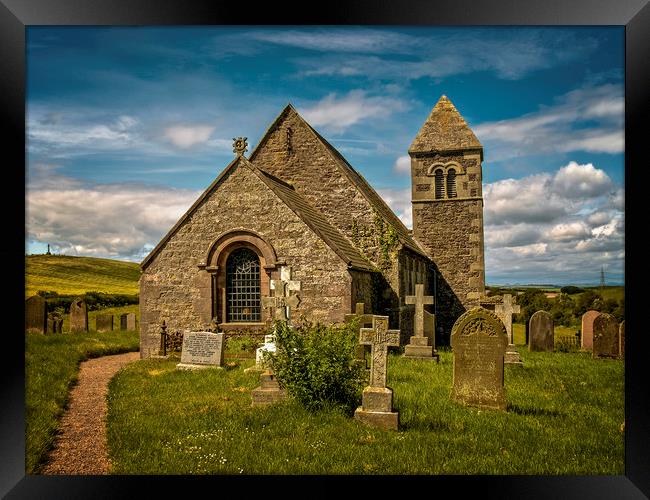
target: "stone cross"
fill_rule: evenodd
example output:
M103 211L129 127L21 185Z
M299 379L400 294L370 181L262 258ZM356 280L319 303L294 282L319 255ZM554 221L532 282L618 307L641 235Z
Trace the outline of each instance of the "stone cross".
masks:
M424 337L424 304L434 304L434 296L424 296L424 284L415 284L416 293L414 297L410 295L405 297L405 303L409 305L415 305L415 329L414 334L417 336Z
M296 307L300 304L300 299L298 295L290 295L291 291L301 291L301 281L291 280L291 267L287 266L281 266L281 280L271 280L270 284L270 288L275 291L274 297L262 297L263 308L274 308L274 318L283 321L290 321L291 317L291 309Z
M512 313L520 313L520 306L513 303L512 300L512 295L506 293L503 297L503 304L495 304L495 312L504 324L505 325L508 337L508 343L513 345L512 324Z
M372 328L362 328L360 331L360 344L372 346L371 347L370 387L378 387L382 388L386 387L387 373L387 355L389 346L399 346L400 336L400 330L388 330L388 316L373 316Z

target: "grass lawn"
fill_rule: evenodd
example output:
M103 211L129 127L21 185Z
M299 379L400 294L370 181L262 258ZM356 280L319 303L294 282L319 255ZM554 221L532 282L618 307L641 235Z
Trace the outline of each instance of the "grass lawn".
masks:
M225 370L209 369L195 372L175 370L178 359L151 359L134 362L119 373L109 385L108 444L114 474L585 474L624 475L624 368L622 360L593 360L588 353L532 353L520 346L523 367L505 365L505 381L508 412L480 410L456 404L449 397L452 381L452 353L442 349L440 363L407 359L391 353L388 366L388 385L394 389L394 408L400 412L400 431L384 431L366 426L341 413L326 410L312 415L291 401L268 407L251 408L251 390L259 385L259 375L243 372L254 360L231 361Z
M88 358L139 350L139 336L137 332L124 332L114 331L105 333L53 334L47 335L25 334L25 391L26 419L26 474L38 473L38 468L54 442L60 418L67 403L69 390L77 380L79 363Z

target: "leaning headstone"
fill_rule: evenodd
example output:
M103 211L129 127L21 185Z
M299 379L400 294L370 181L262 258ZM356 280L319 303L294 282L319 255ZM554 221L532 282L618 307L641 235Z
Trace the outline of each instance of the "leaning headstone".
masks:
M506 351L504 362L506 364L523 365L523 362L514 344L512 328L512 314L520 313L520 306L515 304L512 300L512 294L503 294L503 302L495 305L494 311L504 324L508 338L508 344Z
M387 374L388 346L399 346L400 330L388 330L388 316L373 316L373 328L361 328L360 343L371 345L371 362L369 386L364 389L362 395L362 406L355 409L354 418L366 424L380 428L397 430L399 422L399 413L392 410L393 391L386 386Z
M624 320L620 323L619 328L619 353L620 357L624 358L625 356L625 320Z
M619 326L616 318L612 315L606 313L602 313L593 321L593 335L592 358L599 358L604 357L611 358L617 358L619 355Z
M222 368L225 348L224 343L225 332L215 333L203 331L192 331L184 333L181 353L181 361L176 366L177 369L185 370L200 369L213 367Z
M600 311L590 310L583 314L581 322L581 345L582 349L587 350L591 350L593 343L593 324L595 319L600 315Z
M46 302L44 298L38 295L27 298L25 304L25 332L45 334L47 331L47 325Z
M105 314L101 315L96 315L96 332L105 332L113 330L113 315L108 315Z
M415 305L414 324L414 336L410 337L409 344L405 346L404 357L420 359L433 359L434 355L434 346L429 345L429 339L425 334L425 311L423 306L434 303L434 296L424 296L424 284L415 284L415 296L405 296L405 303L409 305Z
M70 305L70 333L88 332L88 316L86 303L82 298L75 298Z
M476 307L461 315L452 328L451 341L453 356L453 386L451 395L453 400L466 405L492 409L506 410L506 402L504 380L504 359L507 343L507 333L504 325L495 313L484 308Z
M554 351L554 323L552 318L548 312L541 310L534 313L529 320L529 343L528 345L529 351Z

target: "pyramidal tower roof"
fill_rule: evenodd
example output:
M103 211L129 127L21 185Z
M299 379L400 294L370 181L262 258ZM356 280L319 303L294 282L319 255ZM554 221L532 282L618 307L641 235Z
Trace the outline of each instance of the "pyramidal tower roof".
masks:
M434 107L409 148L409 153L420 153L436 151L444 151L470 149L482 149L482 145L478 140L456 108L446 96L442 95Z

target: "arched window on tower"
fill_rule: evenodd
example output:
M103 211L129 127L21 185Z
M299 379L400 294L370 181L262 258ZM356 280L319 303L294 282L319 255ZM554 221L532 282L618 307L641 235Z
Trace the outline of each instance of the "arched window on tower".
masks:
M228 257L226 265L226 312L227 322L261 322L260 277L260 263L258 255L249 248L240 248L233 251Z
M456 183L456 173L454 169L450 169L447 174L447 198L457 198Z
M442 199L444 196L444 188L443 173L441 169L437 169L434 174L434 190L436 199Z

